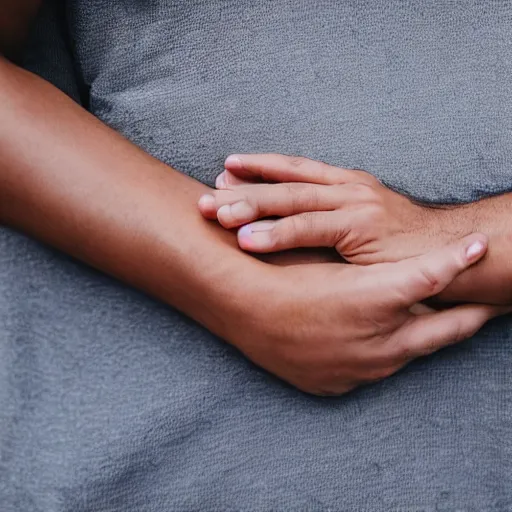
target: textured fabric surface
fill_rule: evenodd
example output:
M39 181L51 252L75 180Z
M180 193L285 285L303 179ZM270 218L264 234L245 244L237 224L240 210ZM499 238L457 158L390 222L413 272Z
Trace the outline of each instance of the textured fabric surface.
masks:
M230 348L182 315L19 234L2 229L0 239L0 509L7 511L327 511L512 511L512 455L511 322L505 318L492 323L470 341L414 363L394 377L341 398L323 399L306 396L259 370ZM379 1L151 0L76 0L69 5L68 18L77 67L90 92L91 111L152 154L210 185L230 152L274 151L318 157L331 163L364 168L399 190L432 201L465 201L511 189L512 164L512 1Z
M23 67L39 75L52 83L76 101L80 103L80 90L78 77L76 76L72 53L69 42L65 13L65 0L51 0L44 2L31 31L24 57Z

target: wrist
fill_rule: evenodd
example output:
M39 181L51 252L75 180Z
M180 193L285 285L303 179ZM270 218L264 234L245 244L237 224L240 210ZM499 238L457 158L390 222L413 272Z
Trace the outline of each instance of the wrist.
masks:
M512 246L512 238L509 233L508 223L500 215L500 210L498 202L503 199L495 198L491 200L484 200L455 207L444 210L443 223L459 238L470 233L481 232L489 237L489 248L484 258L464 272L440 295L440 299L450 302L474 302L494 304L512 304L512 262L509 257Z
M256 318L261 309L261 299L266 296L265 289L268 289L270 265L260 261L232 247L232 250L218 251L209 254L209 262L205 264L204 259L191 257L188 264L190 278L181 280L181 290L169 285L166 302L176 306L187 315L221 338L238 347L248 326L256 322Z
M478 230L476 227L476 222L477 218L473 210L467 208L468 205L427 205L422 207L425 215L424 224L425 228L428 232L428 236L436 242L431 245L435 247L441 246L461 238Z

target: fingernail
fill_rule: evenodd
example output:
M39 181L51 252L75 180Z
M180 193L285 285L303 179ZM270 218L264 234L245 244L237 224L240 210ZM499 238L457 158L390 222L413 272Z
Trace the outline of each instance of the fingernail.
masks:
M245 247L243 248L254 249L263 249L271 246L271 237L270 233L275 226L275 222L271 221L263 221L256 223L247 225L242 227L238 232L239 243Z
M200 197L198 204L201 209L210 210L215 208L215 198L211 195L206 194Z
M466 251L466 256L468 260L472 260L474 259L483 253L485 249L485 245L480 241L476 241L470 245Z
M215 183L216 188L219 189L225 189L226 187L226 185L225 172L223 172L217 176Z
M234 154L227 157L225 161L225 167L238 168L242 167L242 161L240 155L238 155Z

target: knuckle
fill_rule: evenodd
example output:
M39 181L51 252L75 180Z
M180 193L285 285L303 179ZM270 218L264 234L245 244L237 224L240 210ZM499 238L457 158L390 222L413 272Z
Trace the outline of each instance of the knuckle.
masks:
M371 187L365 183L359 183L354 183L353 186L354 193L358 194L359 195L364 196L368 194L372 191Z
M297 216L291 216L277 221L274 228L269 233L271 247L291 245L298 243L302 231L300 222Z
M306 210L313 210L318 208L319 200L319 191L317 187L311 184L299 183L285 183L283 186L285 190L285 194L290 198L291 206L294 213L300 212Z
M360 169L354 169L354 171L365 183L374 185L376 184L380 185L380 181L374 176L368 172L364 170Z
M339 168L333 166L319 160L315 160L301 156L288 156L288 163L290 167L295 170L305 170L307 167L307 173L311 179L315 182L326 184L329 183L334 184L339 182Z
M363 183L352 183L350 186L351 190L351 194L359 200L370 201L378 199L378 196L372 187L367 184Z
M289 195L296 195L299 187L302 184L290 182L288 182L277 185L283 188L285 192Z
M304 193L300 184L292 183L284 183L282 185L286 195L288 196L290 203L291 214L295 212L300 211L302 205L301 203L303 199Z
M295 215L288 218L288 227L287 231L291 238L296 238L302 232L307 229L308 223L308 219L311 214L307 213L303 213L305 214Z
M440 279L429 267L424 267L420 269L419 279L420 278L422 286L429 295L433 295L439 290L440 284Z
M294 210L299 207L301 195L300 184L296 183L281 183L281 187L283 190L283 195L287 196L290 200L291 208Z
M309 160L307 158L300 156L290 156L289 159L289 163L292 168L300 168L304 167Z
M297 232L301 231L310 232L316 229L316 217L315 212L305 212L295 217L295 228Z
M312 210L318 210L320 202L319 191L318 187L313 185L308 187L303 190L305 195L303 199L306 208Z
M339 174L340 169L322 161L316 161L315 170L315 174L317 179L320 183L336 185L340 180Z

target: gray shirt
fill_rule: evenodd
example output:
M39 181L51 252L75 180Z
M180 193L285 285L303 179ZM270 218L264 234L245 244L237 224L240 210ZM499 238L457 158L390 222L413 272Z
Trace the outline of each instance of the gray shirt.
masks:
M320 399L302 394L252 365L236 351L181 314L25 236L3 229L0 235L0 501L5 511L245 511L298 510L365 511L512 510L512 454L511 323L507 318L494 321L471 340L415 362L390 379L339 398ZM463 202L512 189L512 1L299 0L149 0L76 0L69 2L66 20L79 82L89 94L91 112L164 162L210 185L230 152L276 152L303 155L340 165L368 170L393 188L426 201Z

